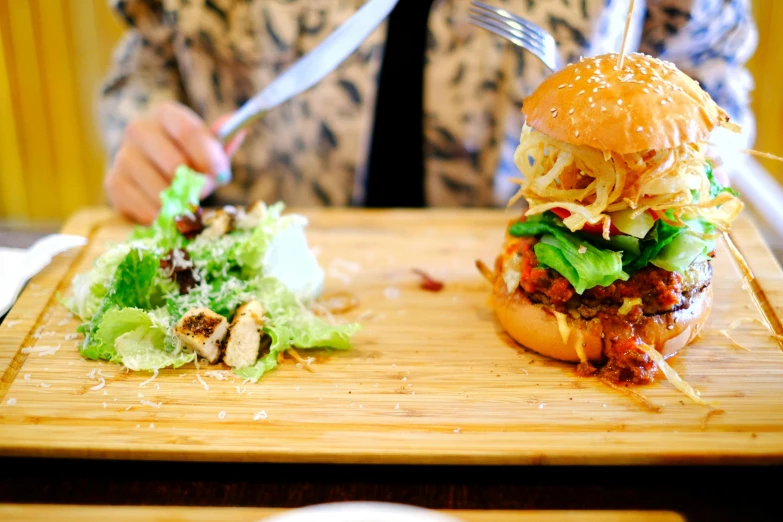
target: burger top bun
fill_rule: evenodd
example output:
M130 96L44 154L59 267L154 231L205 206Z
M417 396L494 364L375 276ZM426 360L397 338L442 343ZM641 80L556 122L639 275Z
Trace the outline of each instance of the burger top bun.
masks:
M577 146L586 146L622 154L673 148L686 144L706 141L716 126L729 120L728 116L696 82L671 63L640 53L626 54L621 70L617 66L618 54L613 53L589 58L584 58L547 77L531 96L524 100L522 111L528 126L552 138Z

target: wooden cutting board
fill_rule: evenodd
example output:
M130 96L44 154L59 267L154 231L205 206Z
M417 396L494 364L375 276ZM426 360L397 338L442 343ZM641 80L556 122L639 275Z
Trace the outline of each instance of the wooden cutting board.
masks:
M725 244L720 242L714 266L715 305L701 338L670 363L707 400L720 402L713 410L690 401L663 379L641 390L662 411L654 413L592 379L577 378L571 365L553 362L517 346L504 334L486 304L489 288L473 265L477 257L490 264L499 249L508 213L478 210L368 211L334 209L306 211L312 222L308 234L328 275L327 291L349 290L360 299L360 307L344 317L364 323L352 351L318 356L313 374L289 362L253 385L244 386L222 367L168 370L146 385L149 374L124 372L117 365L81 360L73 334L77 324L58 303L57 295L67 292L72 276L89 268L108 241L123 241L131 227L104 209L79 212L63 231L89 235L89 246L62 254L30 283L0 329L0 455L228 461L480 464L525 464L766 463L783 461L783 352L768 330L752 320L761 317L751 292L767 311L777 332L782 333L783 273L750 221L742 217L731 234L757 277L746 286ZM411 269L420 267L446 283L441 293L423 291ZM748 351L734 346L719 331L738 319L747 320L729 332ZM25 353L24 347L59 347L55 354Z
M229 522L259 522L288 511L284 509L258 508L163 507L140 507L45 505L0 504L0 520L19 522L47 520L90 522L102 522L109 520L116 522L211 522L217 520ZM440 512L466 522L685 522L684 518L677 513L661 511L571 511L549 510L545 511L453 510L440 510Z

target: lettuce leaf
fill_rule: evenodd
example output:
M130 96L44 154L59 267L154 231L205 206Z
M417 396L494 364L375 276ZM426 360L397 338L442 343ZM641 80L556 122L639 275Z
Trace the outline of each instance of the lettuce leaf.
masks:
M578 294L596 286L607 286L617 280L627 280L630 276L623 270L622 255L616 251L598 248L589 241L565 228L560 220L550 213L532 216L523 222L516 223L510 227L510 233L515 236L542 236L542 240L533 247L540 266L551 268L559 273L571 283Z
M146 228L136 227L131 235L130 239L154 238L159 245L167 249L180 247L186 241L176 228L175 217L190 213L200 205L200 194L206 182L206 177L182 164L177 170L170 186L163 190L160 195L161 209L158 216L152 226Z
M112 309L105 314L96 334L102 346L114 348L116 354L112 362L120 363L135 371L146 370L150 371L171 366L178 367L195 359L195 353L178 350L167 350L167 322L159 310L155 312L148 312L135 308Z
M117 354L112 342L107 343L98 333L104 322L104 316L113 310L131 308L147 310L161 306L164 301L164 288L167 284L160 274L158 257L154 252L137 247L131 247L112 275L110 285L102 299L99 307L87 322L83 323L78 330L86 336L80 348L82 355L91 359L102 359L115 361Z
M539 236L540 240L533 248L540 265L553 269L568 280L579 294L595 286L607 286L617 280L625 280L646 266L653 265L669 271L683 273L694 263L708 259L708 255L715 247L715 242L702 236L714 233L715 227L702 218L685 221L687 226L677 227L658 220L643 239L625 235L612 236L609 240L595 234L572 232L565 227L560 219L552 213L546 212L510 226L510 234L516 236ZM580 254L579 249L584 246L584 251Z
M656 259L660 252L687 229L684 227L676 227L668 224L661 220L657 220L654 227L650 230L644 239L639 242L639 254L625 265L626 270L630 273L635 273L649 264L654 259Z
M72 313L84 321L89 321L100 309L103 299L109 292L115 272L120 263L125 259L130 250L130 246L126 244L119 244L112 247L96 259L91 269L74 277L72 282L70 295L63 302L64 306Z
M271 352L258 359L255 365L246 367L239 369L235 369L234 372L237 376L254 383L258 381L262 376L278 366L277 356L277 352Z
M675 235L650 259L650 263L654 265L669 271L683 273L692 264L709 259L709 253L715 249L715 239L705 239L705 235L709 236L715 233L715 226L702 218L690 220L686 220L686 227L679 227L679 233Z

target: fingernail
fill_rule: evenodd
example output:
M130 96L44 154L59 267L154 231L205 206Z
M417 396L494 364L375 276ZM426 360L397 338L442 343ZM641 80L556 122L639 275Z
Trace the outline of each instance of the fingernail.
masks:
M232 173L229 167L229 169L221 171L217 174L216 179L218 185L224 185L230 182L232 178Z

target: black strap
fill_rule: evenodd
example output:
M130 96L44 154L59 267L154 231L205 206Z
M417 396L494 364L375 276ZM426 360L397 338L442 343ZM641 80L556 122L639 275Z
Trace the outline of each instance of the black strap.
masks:
M388 34L380 74L371 149L368 160L368 174L365 207L424 207L423 112L423 75L429 11L434 0L401 0L389 16L388 23Z

